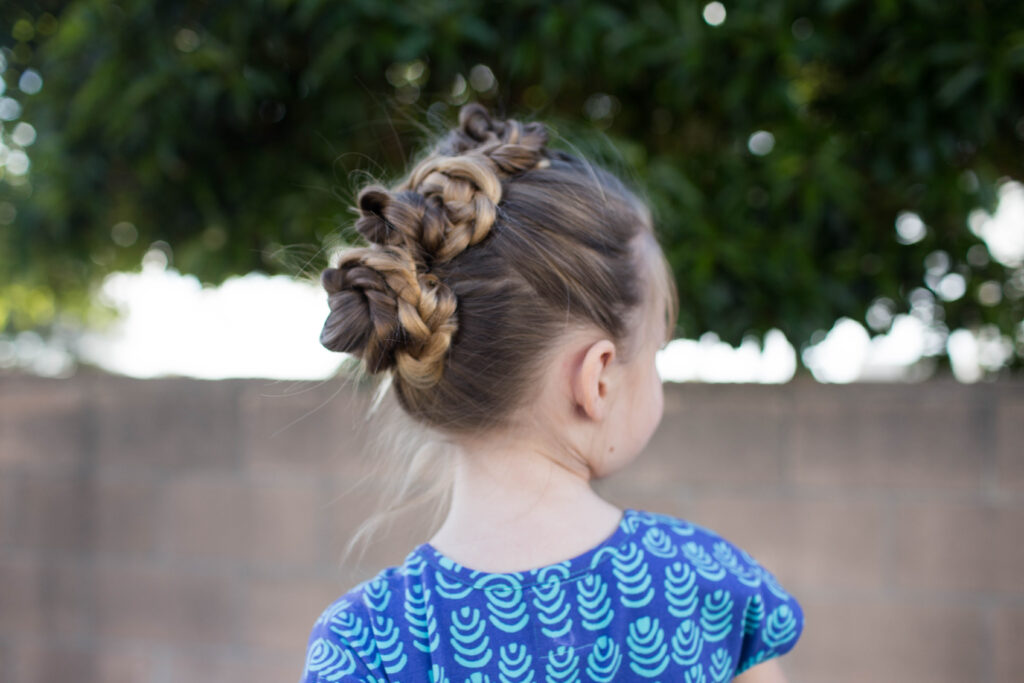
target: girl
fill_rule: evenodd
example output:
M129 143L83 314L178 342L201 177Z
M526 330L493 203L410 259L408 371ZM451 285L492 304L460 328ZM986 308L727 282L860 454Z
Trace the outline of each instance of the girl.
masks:
M645 205L612 174L567 153L548 148L544 125L492 118L479 103L462 107L458 123L394 190L372 184L359 193L357 230L372 244L350 248L322 276L331 309L320 339L327 348L359 357L367 373L383 373L405 413L443 438L453 462L448 515L432 538L412 549L401 565L387 568L330 604L312 627L303 683L389 681L472 682L653 681L776 683L785 680L776 658L793 647L803 628L803 610L770 573L742 550L710 530L684 520L639 509L619 509L595 493L590 483L627 465L642 451L662 417L663 396L654 356L675 329L678 293Z

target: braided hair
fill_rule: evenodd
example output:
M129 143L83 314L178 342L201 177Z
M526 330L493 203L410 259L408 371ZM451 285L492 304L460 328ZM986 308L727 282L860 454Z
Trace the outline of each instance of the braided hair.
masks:
M373 183L358 192L356 229L370 244L346 249L335 266L323 270L321 283L329 295L330 312L319 339L326 348L359 356L369 373L388 372L402 407L419 422L461 433L508 423L517 408L529 401L529 388L542 372L545 355L568 324L595 326L629 349L636 313L651 287L662 291L672 330L675 323L676 287L655 239L647 207L613 175L574 156L547 147L548 133L543 123L494 119L481 104L471 102L460 109L458 124L392 189ZM660 255L660 264L652 270L643 253ZM634 246L643 235L653 250Z

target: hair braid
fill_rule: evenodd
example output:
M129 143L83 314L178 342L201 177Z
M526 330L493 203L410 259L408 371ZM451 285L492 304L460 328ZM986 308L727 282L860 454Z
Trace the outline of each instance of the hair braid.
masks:
M445 357L456 329L456 298L450 288L429 270L433 265L446 262L487 237L496 219L503 191L502 179L548 163L544 156L547 134L543 124L493 120L482 105L472 103L460 109L459 124L393 191L375 183L364 188L356 198L360 216L354 227L372 244L347 250L336 267L325 269L321 281L329 295L330 314L321 333L321 343L330 350L352 352L362 357L371 373L396 366L399 377L411 387L425 390L438 382L442 376Z
M420 162L394 192L376 184L364 188L359 194L357 201L361 216L354 227L371 242L384 245L401 245L412 250L418 261L446 262L484 238L493 224L502 195L501 179L548 163L544 155L548 137L544 125L537 123L523 124L515 120L499 121L492 119L482 105L474 102L461 108L458 126L437 147L432 154Z
M443 358L455 329L456 300L450 289L431 273L418 273L408 250L386 246L353 248L344 254L337 266L323 271L320 282L329 294L330 314L321 333L320 343L330 350L359 353L372 373L395 365L404 379L417 388L431 387L440 378Z

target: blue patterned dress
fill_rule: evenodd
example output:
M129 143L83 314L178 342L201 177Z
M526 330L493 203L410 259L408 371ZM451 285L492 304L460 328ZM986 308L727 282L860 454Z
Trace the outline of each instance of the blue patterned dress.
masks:
M571 683L623 681L705 683L727 681L753 665L786 652L794 646L803 629L803 608L780 586L775 577L741 549L705 527L662 514L626 509L616 532L595 547L571 559L532 570L513 573L488 573L466 569L424 542L410 552L401 566L388 568L352 589L325 609L312 627L301 683L369 683L378 681L448 683Z

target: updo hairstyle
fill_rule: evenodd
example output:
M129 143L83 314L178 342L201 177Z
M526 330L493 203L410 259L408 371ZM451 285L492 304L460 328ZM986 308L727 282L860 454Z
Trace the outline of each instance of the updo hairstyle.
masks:
M336 265L323 271L321 281L329 296L330 312L319 339L327 349L357 355L369 373L386 373L401 406L417 422L456 435L507 426L519 409L530 401L556 342L571 328L594 326L615 342L624 363L636 352L645 301L661 292L670 334L674 330L677 295L671 272L655 237L648 208L614 175L575 156L547 147L549 133L542 123L495 119L477 102L462 106L456 126L392 189L374 183L359 191L356 229L370 244L344 249Z

